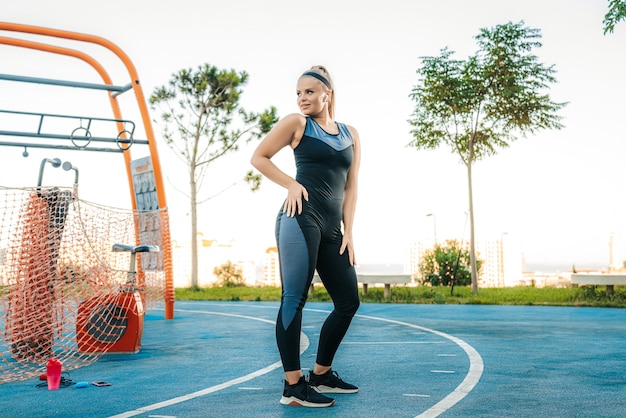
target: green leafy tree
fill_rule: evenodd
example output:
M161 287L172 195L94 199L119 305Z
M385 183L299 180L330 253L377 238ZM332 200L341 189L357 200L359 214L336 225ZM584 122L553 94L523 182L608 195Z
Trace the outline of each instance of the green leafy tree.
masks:
M467 244L463 245L456 240L448 240L443 244L436 244L432 249L425 251L420 261L419 268L422 284L429 284L433 286L466 286L471 284L470 252ZM482 260L477 260L477 267L479 272L482 264Z
M220 266L216 266L213 271L214 275L218 278L218 282L220 286L231 287L239 287L245 285L245 280L243 276L243 272L242 268L238 265L233 263L229 260L224 264Z
M609 0L609 8L605 16L603 21L603 25L604 35L608 33L613 33L615 25L622 20L626 19L626 0Z
M526 27L523 21L517 23L509 23L481 29L477 37L478 51L466 60L456 60L452 58L453 52L446 48L442 49L439 56L421 58L423 66L416 71L420 79L410 95L416 106L410 121L413 139L408 145L420 149L435 149L443 145L449 146L467 168L470 230L470 254L473 292L478 293L472 182L472 166L478 160L496 154L499 148L505 148L520 135L532 134L542 129L562 129L557 111L567 104L553 102L546 92L549 84L556 81L553 66L543 65L531 51L540 46L540 30Z
M191 267L192 287L198 287L197 205L209 199L199 200L199 193L210 164L228 153L237 151L240 143L258 139L269 131L278 120L275 107L271 107L260 113L247 112L240 107L240 98L249 77L247 73L220 69L205 63L195 70L183 69L172 75L168 85L155 88L150 98L151 110L160 111L163 136L167 144L188 167L190 209L191 213ZM260 186L260 176L249 170L244 179L254 192Z

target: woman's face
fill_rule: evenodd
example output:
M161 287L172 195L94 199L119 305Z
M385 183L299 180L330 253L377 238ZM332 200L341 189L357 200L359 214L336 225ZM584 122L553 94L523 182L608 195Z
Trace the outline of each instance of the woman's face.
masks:
M308 76L304 76L299 78L297 85L297 103L302 113L307 116L318 115L324 111L328 102L329 94L324 85L318 80L313 77Z

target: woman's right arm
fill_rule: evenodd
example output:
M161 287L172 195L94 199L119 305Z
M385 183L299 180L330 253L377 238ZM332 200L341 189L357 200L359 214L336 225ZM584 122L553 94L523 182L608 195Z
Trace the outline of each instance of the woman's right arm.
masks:
M297 114L292 114L281 119L261 142L253 153L250 162L260 173L275 183L284 187L288 190L288 195L284 205L283 210L289 216L294 216L302 212L302 198L308 201L308 193L304 187L293 178L282 171L270 159L284 147L289 146L295 148L302 136L306 122L304 116Z

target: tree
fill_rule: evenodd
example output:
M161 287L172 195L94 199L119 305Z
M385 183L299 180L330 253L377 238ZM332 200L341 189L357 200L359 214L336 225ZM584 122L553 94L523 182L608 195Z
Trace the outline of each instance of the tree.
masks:
M433 286L466 286L471 284L470 252L466 244L462 246L457 240L448 240L443 244L436 244L432 249L425 252L419 264L419 269L421 276L421 284L427 283ZM477 260L477 267L479 272L482 264L481 260Z
M532 134L542 129L562 129L557 111L567 104L552 102L546 91L549 84L555 82L554 67L541 64L531 50L541 46L539 30L526 27L522 21L518 23L509 23L481 29L477 37L478 51L466 60L452 60L453 52L446 48L442 49L439 56L422 57L422 67L417 70L419 81L409 96L415 103L415 109L409 122L413 139L408 145L420 149L435 149L442 145L447 145L457 154L467 170L470 230L470 261L473 293L478 292L472 183L472 166L478 160L496 154L498 148L506 148L520 135Z
M615 25L622 20L626 19L626 0L609 0L609 8L605 16L603 21L603 25L604 35L608 33L613 33Z
M188 167L190 209L191 213L191 270L192 286L197 288L198 282L197 211L197 205L204 202L197 198L210 164L227 153L237 151L242 140L247 142L265 135L278 120L275 107L271 107L261 113L246 112L239 104L240 97L249 77L246 72L237 72L233 70L222 70L208 64L200 65L196 70L184 69L172 75L168 85L155 88L150 98L151 109L160 111L163 124L163 135L166 143ZM260 176L250 171L244 176L254 192L260 186Z
M220 286L233 287L245 286L245 280L243 276L242 268L238 265L233 263L229 260L224 264L220 266L216 266L213 271L214 275L218 278L218 282Z

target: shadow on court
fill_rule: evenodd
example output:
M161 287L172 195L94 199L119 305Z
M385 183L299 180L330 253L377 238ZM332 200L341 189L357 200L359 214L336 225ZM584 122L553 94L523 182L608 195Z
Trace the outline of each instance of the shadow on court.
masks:
M609 417L626 416L626 310L598 308L438 305L362 304L333 365L342 378L361 387L359 394L335 395L336 403L331 409L319 410L279 405L282 388L282 371L274 339L274 321L279 306L275 303L221 302L176 302L175 320L164 321L162 311L154 310L147 315L141 352L133 355L111 354L86 367L64 374L75 382L107 381L112 386L79 388L72 386L55 391L37 387L38 379L0 384L0 417L299 417L319 416L354 417ZM302 368L313 367L319 328L332 306L327 303L307 303L303 321Z

